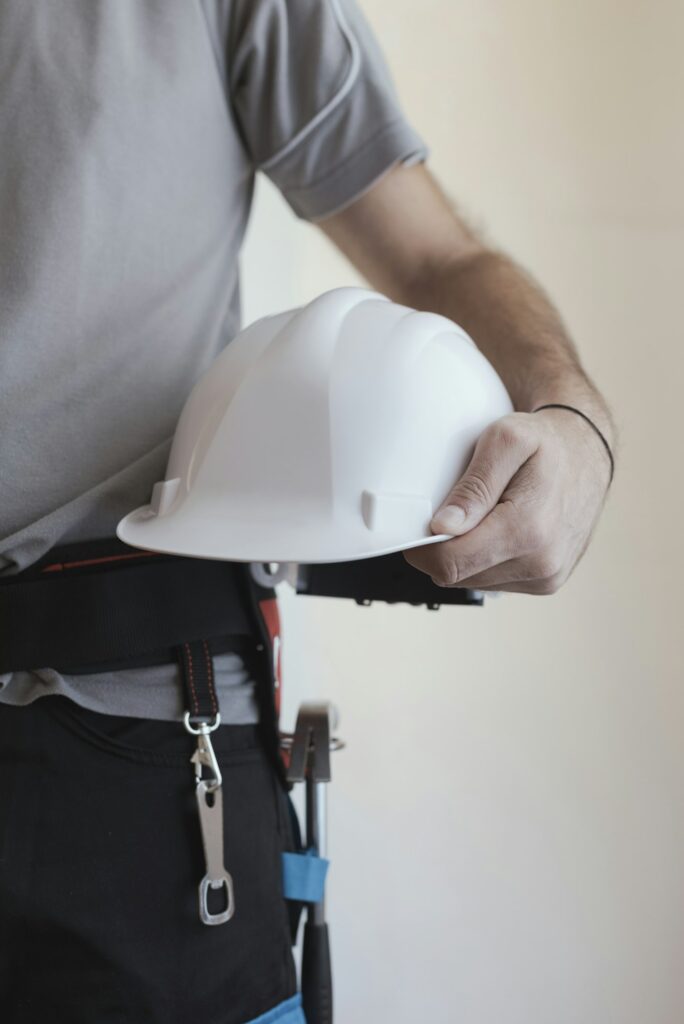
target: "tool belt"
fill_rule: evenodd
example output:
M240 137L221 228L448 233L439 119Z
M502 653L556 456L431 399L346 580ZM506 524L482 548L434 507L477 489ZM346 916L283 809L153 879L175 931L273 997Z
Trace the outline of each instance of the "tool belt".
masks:
M220 722L220 708L214 680L213 656L230 650L239 653L256 685L261 741L285 790L291 787L280 751L279 716L279 622L276 597L264 570L256 578L247 564L187 558L135 550L113 538L58 547L20 574L0 578L0 673L49 667L67 674L87 674L177 662L180 669L185 701L184 727L197 740L194 755L196 795L207 869L199 890L200 917L205 924L220 924L230 919L234 910L232 880L223 863L223 835L221 773L210 738ZM482 604L478 592L438 588L397 554L349 563L298 567L297 593L351 598L365 606L373 601L406 602L436 608L442 603ZM298 839L295 853L284 855L284 894L291 903L294 934L302 903L321 903L324 873L322 860L302 851ZM209 906L219 895L224 899L218 912Z
M221 643L227 651L241 639L258 641L262 638L254 603L275 598L275 592L253 582L247 565L177 557L132 549L114 538L57 547L28 569L16 575L0 577L0 672L49 667L73 674L101 671L125 665L162 664L175 658L173 651L181 644L211 639L216 654Z
M26 571L0 579L0 673L49 667L67 674L85 674L177 662L183 684L185 704L184 727L197 741L191 760L195 767L196 795L207 870L199 888L200 917L205 925L223 924L234 913L233 880L224 866L221 773L211 742L211 733L220 725L220 708L214 680L213 655L229 651L239 652L256 684L260 738L284 787L288 786L279 750L278 720L279 706L278 654L279 623L275 591L254 581L247 564L210 561L135 551L114 538L56 548ZM221 910L211 909L218 901L222 895Z

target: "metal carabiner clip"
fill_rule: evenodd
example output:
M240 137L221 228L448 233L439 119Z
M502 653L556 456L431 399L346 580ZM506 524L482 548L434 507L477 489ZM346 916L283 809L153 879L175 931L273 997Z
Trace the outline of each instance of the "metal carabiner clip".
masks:
M184 714L184 724L187 731L197 737L197 747L191 758L191 762L195 764L196 783L205 782L209 792L219 789L222 783L222 775L210 737L210 733L214 731L220 725L220 714L217 713L213 722L200 722L196 728L191 724L189 712ZM206 779L203 778L203 766L210 771L210 777Z
M190 759L195 766L196 795L205 860L206 872L199 885L199 917L205 925L220 925L230 920L235 911L233 880L223 863L223 808L222 775L210 735L220 725L220 716L218 712L213 721L201 721L194 727L190 720L190 713L186 712L183 719L186 730L192 735L197 737L197 747ZM223 889L225 896L225 907L219 912L212 912L209 908L209 891ZM206 768L208 777L202 777Z

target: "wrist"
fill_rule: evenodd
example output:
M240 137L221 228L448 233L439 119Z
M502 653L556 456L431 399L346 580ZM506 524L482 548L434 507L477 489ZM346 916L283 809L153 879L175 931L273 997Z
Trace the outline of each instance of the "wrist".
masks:
M584 425L585 432L589 431L593 437L594 444L600 444L603 451L603 457L608 473L608 488L612 483L615 470L615 460L612 446L596 422L580 408L566 403L547 403L532 410L532 414L559 414L574 418L576 423ZM589 434L586 439L589 440Z
M554 405L564 405L578 410L586 416L600 432L614 455L617 442L617 433L611 413L603 397L584 377L574 382L564 381L562 386L549 386L537 389L528 395L518 408L518 411L531 413L543 406Z

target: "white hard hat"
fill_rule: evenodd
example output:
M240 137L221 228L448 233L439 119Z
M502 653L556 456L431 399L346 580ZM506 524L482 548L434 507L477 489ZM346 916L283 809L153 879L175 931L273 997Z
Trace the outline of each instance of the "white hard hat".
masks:
M442 316L412 310L362 288L341 288L322 295L304 307L259 320L236 336L193 389L179 420L164 481L155 484L150 504L131 513L120 522L116 533L125 543L150 550L233 561L306 563L344 561L388 553L445 539L430 532L430 519L468 463L478 436L488 424L511 411L511 401L497 373L463 330Z

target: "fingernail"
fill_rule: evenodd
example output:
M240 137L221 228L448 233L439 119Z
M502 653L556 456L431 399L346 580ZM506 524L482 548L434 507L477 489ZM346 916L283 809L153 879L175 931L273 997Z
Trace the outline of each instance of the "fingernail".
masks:
M437 528L437 532L449 534L457 534L465 522L466 516L465 512L460 506L447 506L439 511L434 517L431 524L433 529Z

